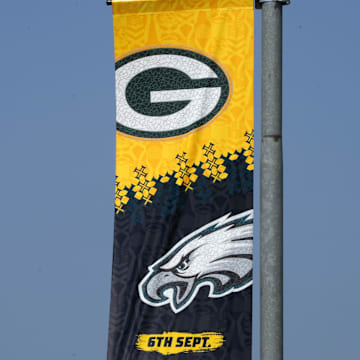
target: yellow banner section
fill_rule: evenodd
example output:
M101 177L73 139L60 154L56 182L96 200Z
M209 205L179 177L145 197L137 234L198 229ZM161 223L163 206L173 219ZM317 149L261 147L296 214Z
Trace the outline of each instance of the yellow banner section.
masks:
M113 5L115 47L117 106L116 169L119 212L129 198L126 189L146 180L150 184L145 195L143 191L136 191L137 200L148 198L150 202L156 191L156 182L168 182L170 177L181 178L176 183L187 191L198 177L189 170L203 169L204 175L215 182L225 180L227 175L221 164L223 158L236 159L241 152L246 158L247 170L253 169L253 0L157 0L153 1L115 1ZM181 174L185 167L188 171L186 177ZM150 87L151 80L157 91Z
M163 355L171 355L183 353L201 353L214 351L219 348L224 344L224 338L221 333L211 332L194 334L190 333L170 332L165 332L161 334L139 334L136 345L138 350L149 352L157 352Z

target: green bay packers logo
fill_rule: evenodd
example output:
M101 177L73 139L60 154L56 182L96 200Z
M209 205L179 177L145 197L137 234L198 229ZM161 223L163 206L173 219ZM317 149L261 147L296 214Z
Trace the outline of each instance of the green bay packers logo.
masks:
M121 132L132 136L144 138L169 138L185 134L206 124L219 114L229 100L230 92L230 82L223 69L213 60L208 57L193 51L177 48L159 48L139 51L123 58L116 62L117 118L117 129Z

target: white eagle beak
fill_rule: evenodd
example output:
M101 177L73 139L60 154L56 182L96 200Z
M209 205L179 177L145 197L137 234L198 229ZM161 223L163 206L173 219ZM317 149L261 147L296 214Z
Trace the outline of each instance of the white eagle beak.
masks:
M173 302L176 307L180 307L190 297L194 285L195 279L194 277L188 278L184 278L179 276L175 274L171 271L165 271L159 270L152 275L144 285L145 295L148 299L154 302L162 302L168 299ZM169 298L169 289L173 290L171 298Z

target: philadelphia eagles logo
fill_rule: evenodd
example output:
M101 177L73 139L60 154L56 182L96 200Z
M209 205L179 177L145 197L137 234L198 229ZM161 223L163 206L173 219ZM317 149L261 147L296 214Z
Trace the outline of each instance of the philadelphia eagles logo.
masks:
M170 251L148 268L149 272L138 285L139 294L142 301L149 305L157 307L169 304L174 313L180 312L190 305L201 287L209 287L208 297L213 298L219 298L242 290L251 285L252 281L253 226L253 209L233 216L228 214L204 226L188 235L176 244Z
M186 49L168 47L170 48L153 48L139 51L116 61L116 88L117 128L120 132L137 137L146 138L169 138L185 134L211 121L223 108L229 99L230 91L230 82L222 67L212 59L200 53Z

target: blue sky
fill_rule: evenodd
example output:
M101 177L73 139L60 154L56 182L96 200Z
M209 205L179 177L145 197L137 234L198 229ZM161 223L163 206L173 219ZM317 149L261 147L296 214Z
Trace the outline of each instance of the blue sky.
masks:
M115 108L112 24L111 9L101 0L48 1L4 1L1 6L0 33L1 58L0 79L0 112L1 116L0 149L1 178L0 201L0 358L7 360L35 359L40 360L98 360L106 357L112 251ZM285 251L285 357L292 360L315 359L337 360L354 358L358 352L360 290L359 285L359 190L360 174L358 157L360 60L358 17L360 3L354 0L341 3L331 0L326 2L303 0L284 8L284 135ZM256 11L256 73L255 116L257 140L257 165L259 158L260 98L260 11ZM259 359L258 265L255 261L254 332L254 359ZM255 204L258 210L258 173L257 171Z

